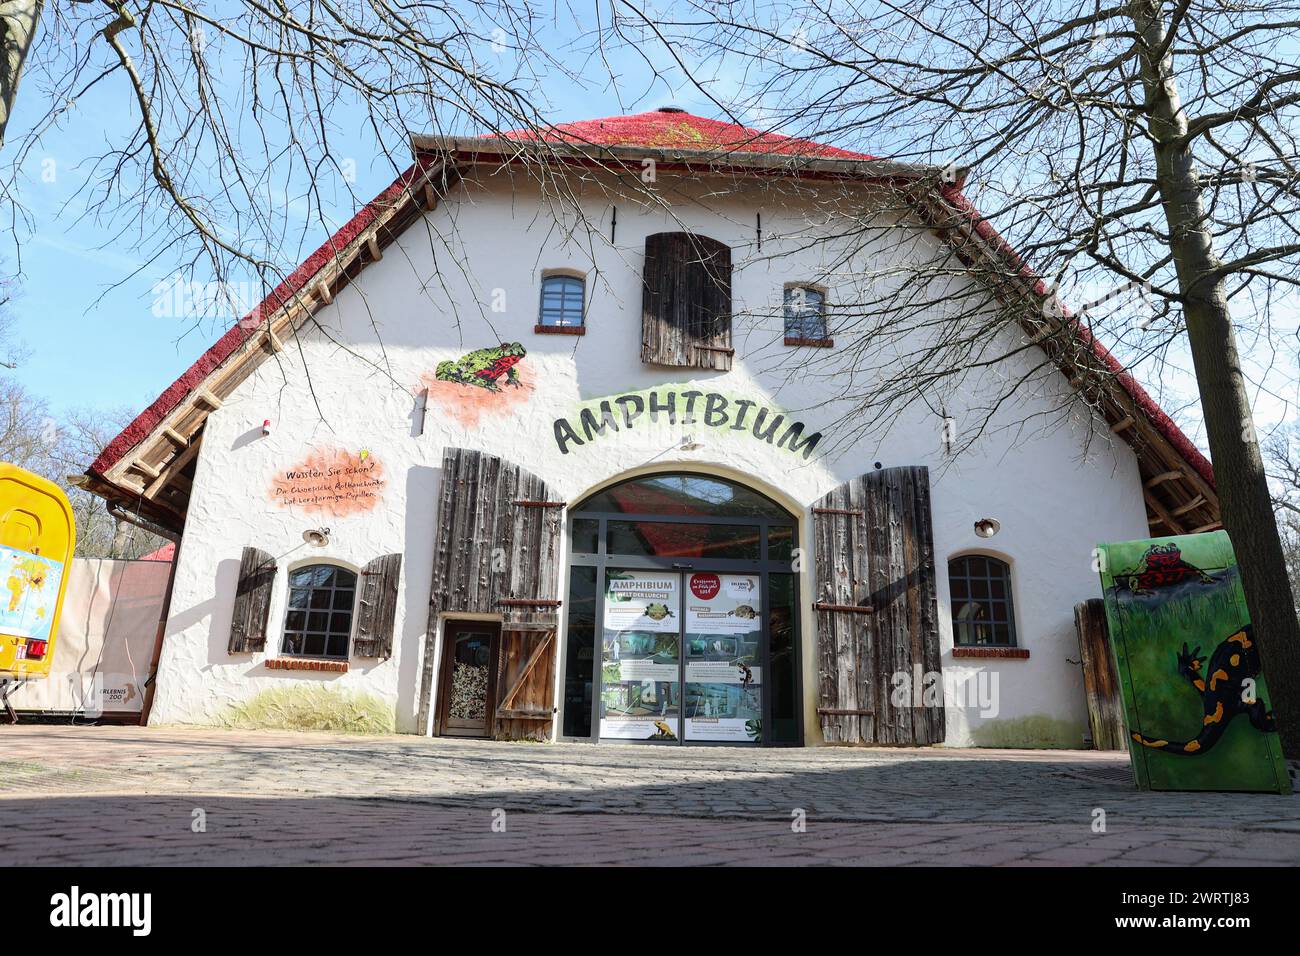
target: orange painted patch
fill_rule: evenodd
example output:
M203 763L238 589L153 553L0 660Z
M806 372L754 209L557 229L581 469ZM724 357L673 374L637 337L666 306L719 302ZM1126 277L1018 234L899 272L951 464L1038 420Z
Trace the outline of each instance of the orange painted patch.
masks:
M522 383L518 386L507 385L503 376L497 392L479 386L437 380L433 370L421 374L421 388L428 388L429 411L445 414L466 427L476 427L484 416L494 417L503 416L529 401L535 387L535 372L527 364L518 364L514 369Z
M1203 722L1206 725L1220 722L1222 719L1224 711L1222 702L1217 702L1214 714L1206 715Z
M1229 679L1229 675L1221 669L1215 671L1211 676L1209 686L1210 690L1214 690L1217 682L1221 680L1225 680Z
M270 498L276 506L324 516L343 517L372 510L380 502L386 483L383 466L372 453L334 448L314 449L302 463L280 471L271 481Z
M1201 746L1199 742L1194 740L1188 742L1184 745L1183 750L1188 753L1193 753L1199 751Z
M1252 646L1251 642L1246 635L1244 631L1235 634L1228 638L1228 642L1238 643L1244 648L1248 648Z

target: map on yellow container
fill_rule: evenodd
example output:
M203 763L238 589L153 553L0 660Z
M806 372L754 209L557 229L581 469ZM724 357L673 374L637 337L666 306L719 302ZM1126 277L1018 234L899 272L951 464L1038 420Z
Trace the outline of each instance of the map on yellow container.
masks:
M0 635L38 640L48 640L61 583L63 563L6 546L0 546L0 581L4 582L0 594Z

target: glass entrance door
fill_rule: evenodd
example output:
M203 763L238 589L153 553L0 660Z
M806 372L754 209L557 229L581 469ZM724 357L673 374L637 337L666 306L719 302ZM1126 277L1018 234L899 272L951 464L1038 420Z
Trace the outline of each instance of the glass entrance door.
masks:
M700 742L759 743L762 739L764 641L762 575L613 568L606 571L603 605L599 736L606 739Z
M691 572L682 574L685 608L683 619L685 656L683 705L684 721L684 741L758 743L762 740L764 647L762 575Z
M606 570L603 614L599 735L605 739L678 741L681 737L681 574L654 570L613 568Z
M800 744L797 520L772 501L733 481L683 472L640 476L608 487L569 509L569 572L564 635L564 726L566 738L682 743L784 746Z

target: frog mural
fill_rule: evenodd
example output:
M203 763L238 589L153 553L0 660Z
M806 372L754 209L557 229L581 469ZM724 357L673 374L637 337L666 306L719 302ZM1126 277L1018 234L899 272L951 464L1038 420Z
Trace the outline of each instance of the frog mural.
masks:
M500 416L515 406L528 401L532 392L530 369L520 364L528 353L520 342L504 342L496 346L477 349L457 359L438 362L434 370L421 375L421 387L427 390L429 405L439 407L451 417L465 426L477 427L483 415Z
M527 354L521 343L502 343L496 347L475 350L457 361L445 361L438 364L435 375L436 380L477 386L494 392L501 391L499 382L503 375L507 385L518 387L522 385L515 367Z

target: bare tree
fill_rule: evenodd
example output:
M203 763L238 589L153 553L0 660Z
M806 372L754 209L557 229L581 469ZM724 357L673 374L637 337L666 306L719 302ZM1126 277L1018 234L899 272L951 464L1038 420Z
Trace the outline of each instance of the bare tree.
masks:
M44 0L0 0L0 147L4 142L5 132L15 99L24 61L30 48L36 25L40 18Z
M104 500L72 484L68 479L81 473L104 446L132 417L127 411L79 410L59 421L44 400L28 391L11 377L0 377L0 461L6 461L53 481L63 489L72 505L77 533L76 555L83 557L138 558L162 546L166 540L125 519L110 514Z
M538 37L539 14L530 0L483 0L462 4L384 0L290 0L267 5L249 0L79 0L43 5L37 0L6 0L0 9L6 55L0 63L0 100L13 100L20 66L24 71L23 94L14 107L24 122L11 124L0 186L20 236L33 225L22 203L25 162L41 153L49 131L86 121L80 105L105 96L121 111L120 119L94 132L106 141L100 154L61 164L59 175L76 175L77 193L66 215L93 217L139 254L146 266L173 269L176 280L214 290L207 312L170 316L191 321L240 318L296 266L303 243L331 233L339 224L333 216L371 198L353 193L363 163L389 167L390 178L412 165L408 137L411 130L456 134L542 128L537 108L541 74L551 81L570 79L562 50Z
M1287 429L1276 431L1264 445L1266 458L1274 488L1274 498L1283 549L1290 577L1293 602L1300 609L1300 422Z
M940 167L939 196L918 215L917 194L900 189L842 216L841 234L872 253L857 300L843 304L854 418L863 427L894 420L899 409L919 402L938 411L964 379L1036 350L1090 352L1093 336L1114 343L1149 378L1160 378L1190 352L1225 526L1233 541L1289 757L1300 758L1300 629L1288 593L1286 566L1249 401L1250 370L1240 343L1285 355L1288 377L1296 366L1269 319L1300 282L1300 193L1296 144L1300 77L1293 39L1298 10L1292 3L1131 0L1115 2L1023 4L1002 0L814 0L810 3L718 3L694 0L667 18L632 0L619 0L616 27L629 41L650 34L675 54L698 88L738 117L761 117L765 128ZM1024 258L1003 254L998 265L975 255L974 241L927 251L925 234L956 234L975 221L985 247L1008 241ZM978 436L1019 390L1042 384L1030 374L1009 380L965 435ZM1026 328L1025 308L1055 320L1047 343L1005 333ZM742 76L737 95L723 97L712 77ZM1075 391L1083 402L1096 396L1086 387ZM981 272L976 284L954 281Z

